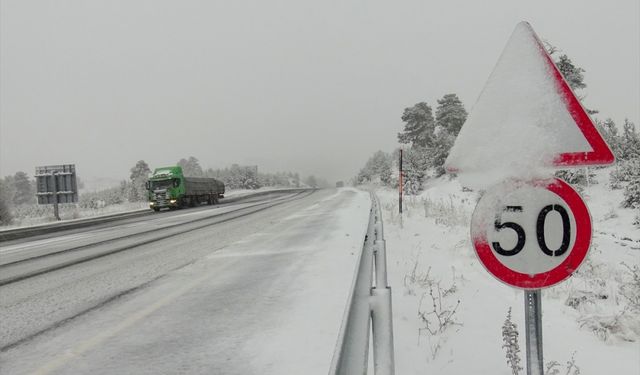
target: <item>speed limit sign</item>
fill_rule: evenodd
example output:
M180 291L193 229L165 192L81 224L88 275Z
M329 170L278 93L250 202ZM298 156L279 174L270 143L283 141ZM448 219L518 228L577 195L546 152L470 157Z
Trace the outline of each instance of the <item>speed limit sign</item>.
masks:
M471 237L477 256L489 273L508 285L524 289L539 289L552 286L568 278L580 265L586 257L589 249L592 233L591 220L587 207L578 193L564 181L556 178L552 179L529 181L509 181L495 186L487 191L478 203L472 217L471 230Z

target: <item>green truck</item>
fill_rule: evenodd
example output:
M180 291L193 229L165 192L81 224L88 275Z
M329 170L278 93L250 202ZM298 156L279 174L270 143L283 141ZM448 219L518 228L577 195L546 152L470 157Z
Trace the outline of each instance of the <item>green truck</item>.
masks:
M185 177L180 166L172 166L155 169L147 184L150 207L157 212L162 208L174 209L184 207L191 207L205 203L212 205L218 203L219 199L224 197L225 189L224 183L213 178L193 177Z

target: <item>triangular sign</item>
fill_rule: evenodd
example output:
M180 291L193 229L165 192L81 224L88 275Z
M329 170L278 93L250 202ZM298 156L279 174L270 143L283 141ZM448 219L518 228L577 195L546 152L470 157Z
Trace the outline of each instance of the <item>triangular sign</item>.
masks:
M613 154L549 55L538 37L527 22L522 22L517 25L493 71L457 138L445 164L446 169L451 172L482 172L497 168L521 169L542 166L564 167L569 166L611 164L614 160Z

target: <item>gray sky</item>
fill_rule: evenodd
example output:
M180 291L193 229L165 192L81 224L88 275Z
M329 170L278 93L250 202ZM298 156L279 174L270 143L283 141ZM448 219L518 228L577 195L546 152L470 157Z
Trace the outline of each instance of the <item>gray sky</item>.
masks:
M396 133L402 129L400 117L404 108L424 100L435 108L437 99L447 93L457 93L470 110L517 22L527 19L541 38L551 41L586 71L586 107L600 109L599 118L611 117L620 124L626 116L640 127L640 3L636 0L602 1L392 1L384 0L332 1L132 1L62 1L0 0L0 175L26 170L31 176L36 165L75 163L82 178L125 178L136 161L143 158L153 167L173 164L182 157L196 156L204 167L223 167L232 163L257 164L265 171L288 170L342 180L353 176L371 154L379 148L390 152L396 145Z

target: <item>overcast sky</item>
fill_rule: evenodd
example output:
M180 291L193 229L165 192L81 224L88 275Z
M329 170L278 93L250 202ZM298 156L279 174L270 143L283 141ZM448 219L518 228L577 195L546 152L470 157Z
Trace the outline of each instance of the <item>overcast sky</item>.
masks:
M36 165L75 163L81 178L125 178L136 161L143 158L152 168L171 164L193 154L204 167L223 167L233 163L257 165L264 171L297 171L304 175L315 174L333 180L351 178L374 151L395 149L403 109L424 100L435 108L437 99L447 93L457 93L470 110L517 22L527 19L540 37L553 43L585 70L585 106L600 110L599 118L611 117L620 124L626 116L640 127L640 4L639 0L599 1L392 1L386 0L324 1L184 1L135 0L107 1L46 1L0 0L0 174L4 176L22 169L32 175Z

